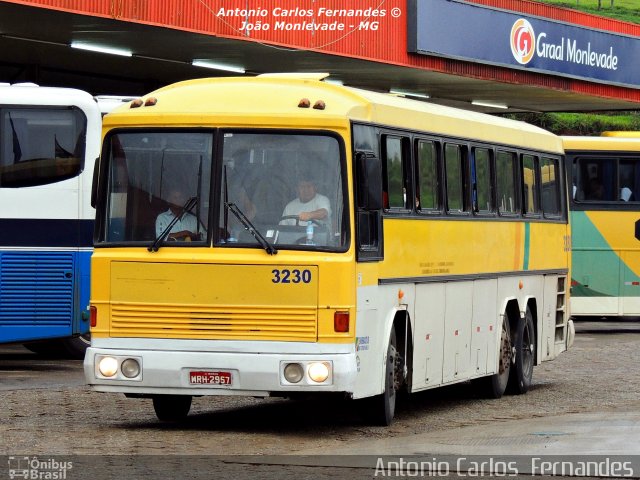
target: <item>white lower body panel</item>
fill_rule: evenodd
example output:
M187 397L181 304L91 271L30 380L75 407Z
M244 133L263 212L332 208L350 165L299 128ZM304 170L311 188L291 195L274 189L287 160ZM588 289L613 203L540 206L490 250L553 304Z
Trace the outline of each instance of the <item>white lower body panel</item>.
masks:
M240 352L241 342L235 342L235 351L185 351L183 347L197 342L168 341L165 348L160 348L163 341L153 341L154 348L109 348L94 346L88 349L85 358L84 369L86 381L95 391L147 395L159 394L268 396L273 393L296 392L353 392L357 367L355 352L339 352L348 348L331 348L331 353L319 351L318 345L287 344L283 352L254 353L255 349ZM328 362L331 366L331 374L328 380L319 385L305 379L296 384L287 383L282 374L285 364L311 361ZM113 356L121 361L126 358L136 358L141 365L141 374L133 379L126 379L121 373L114 379L106 378L99 374L96 360L103 356ZM195 385L190 383L190 372L210 372L219 371L231 373L231 385ZM348 344L349 349L353 350L353 346Z

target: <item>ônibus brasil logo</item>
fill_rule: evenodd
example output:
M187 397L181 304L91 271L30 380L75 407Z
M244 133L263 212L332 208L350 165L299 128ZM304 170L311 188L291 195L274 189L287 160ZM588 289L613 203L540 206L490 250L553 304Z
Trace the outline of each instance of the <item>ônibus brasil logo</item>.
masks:
M535 34L532 26L526 19L518 19L512 27L510 37L510 43L512 52L514 57L518 63L525 65L532 59L535 51Z

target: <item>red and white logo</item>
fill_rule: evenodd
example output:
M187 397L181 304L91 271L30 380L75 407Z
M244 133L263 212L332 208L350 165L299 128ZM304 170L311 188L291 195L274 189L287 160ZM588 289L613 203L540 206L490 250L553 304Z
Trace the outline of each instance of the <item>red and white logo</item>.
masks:
M510 42L512 54L518 63L525 65L532 59L535 51L535 34L532 26L526 19L518 19L511 28Z

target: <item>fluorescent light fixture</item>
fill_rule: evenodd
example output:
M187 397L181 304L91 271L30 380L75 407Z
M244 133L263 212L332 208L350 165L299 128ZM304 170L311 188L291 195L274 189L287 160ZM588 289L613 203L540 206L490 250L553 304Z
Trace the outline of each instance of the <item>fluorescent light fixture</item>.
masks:
M412 97L426 99L430 98L429 95L421 93L408 91L394 89L390 89L389 92L391 94Z
M472 105L481 106L499 109L508 109L508 106L505 104L495 103L486 101L482 101L474 100L471 103Z
M342 80L332 79L325 79L324 82L327 83L335 85L344 85L344 83Z
M132 56L132 52L128 50L121 49L103 46L80 42L73 42L69 45L73 48L96 52L109 54L130 57Z
M191 62L193 66L206 68L219 70L232 72L237 73L245 73L245 69L241 67L232 66L232 65L221 64L213 62L206 60L199 60L195 59Z

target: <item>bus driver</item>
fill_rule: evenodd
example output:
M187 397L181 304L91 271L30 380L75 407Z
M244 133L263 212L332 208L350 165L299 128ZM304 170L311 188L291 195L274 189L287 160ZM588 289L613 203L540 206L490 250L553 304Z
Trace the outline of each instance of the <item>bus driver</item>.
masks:
M280 223L284 225L294 225L298 224L306 226L309 220L315 220L318 224L327 225L331 214L330 202L327 197L316 192L316 186L313 178L309 175L302 175L297 184L297 189L298 197L288 203L284 209ZM287 217L297 217L298 222L293 218L284 218Z
M186 203L187 199L183 192L176 188L172 188L167 198L168 210L159 214L156 220L156 236L159 236L180 213ZM199 231L196 218L194 215L188 212L184 212L173 226L167 236L167 240L173 240L190 241L196 239Z

